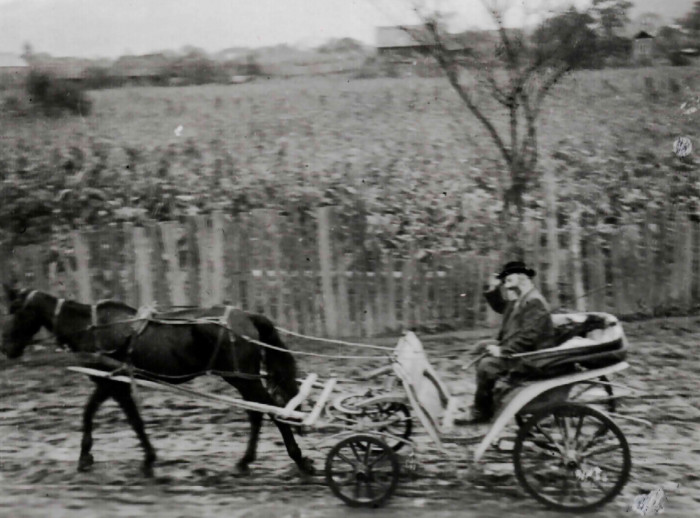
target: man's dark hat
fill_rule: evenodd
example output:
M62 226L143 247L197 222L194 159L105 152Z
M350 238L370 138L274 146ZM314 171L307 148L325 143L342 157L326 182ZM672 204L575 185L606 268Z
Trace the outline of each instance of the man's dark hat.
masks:
M536 272L532 269L527 267L524 262L517 261L513 261L506 264L503 269L498 275L498 278L501 280L505 279L508 275L520 273L532 277L536 276Z

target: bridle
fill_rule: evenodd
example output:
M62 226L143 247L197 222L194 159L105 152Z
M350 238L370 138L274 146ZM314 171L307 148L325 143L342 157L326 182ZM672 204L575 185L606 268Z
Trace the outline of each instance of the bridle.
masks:
M61 310L66 300L62 298L57 300L52 321L52 325L55 333L57 327L58 321ZM38 290L33 290L28 293L19 311L26 309L28 305L38 292ZM23 295L28 289L23 289L20 291L20 295Z

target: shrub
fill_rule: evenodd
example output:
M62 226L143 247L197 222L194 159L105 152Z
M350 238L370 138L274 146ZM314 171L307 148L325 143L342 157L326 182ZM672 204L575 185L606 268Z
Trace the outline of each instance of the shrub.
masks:
M87 115L91 112L92 102L86 94L83 86L57 78L45 72L33 70L27 78L26 87L31 102L45 113L49 115L60 115L66 111L78 115Z

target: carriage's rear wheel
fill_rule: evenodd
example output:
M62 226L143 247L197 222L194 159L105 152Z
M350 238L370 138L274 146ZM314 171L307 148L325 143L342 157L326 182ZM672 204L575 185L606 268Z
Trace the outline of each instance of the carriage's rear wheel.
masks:
M348 505L355 507L381 507L391 497L397 485L399 476L399 464L398 457L389 445L378 437L367 434L357 434L343 439L331 449L326 459L325 468L325 475L326 481L334 494Z
M562 511L585 512L595 509L612 500L621 490L628 480L631 468L631 460L629 446L620 428L603 412L587 406L570 403L560 403L533 413L519 431L513 451L513 459L516 477L520 483L534 498L550 507Z

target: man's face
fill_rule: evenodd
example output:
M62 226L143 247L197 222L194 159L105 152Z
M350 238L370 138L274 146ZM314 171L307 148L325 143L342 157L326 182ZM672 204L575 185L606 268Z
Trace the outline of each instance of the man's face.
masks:
M522 292L521 285L521 274L511 274L504 278L503 285L506 290L506 299L513 301L518 299Z

